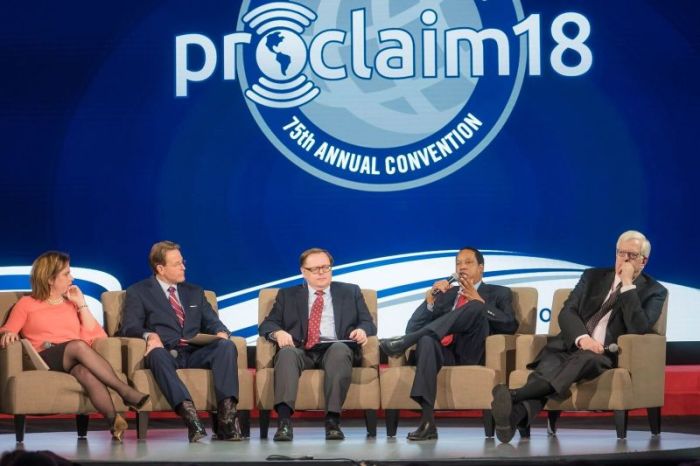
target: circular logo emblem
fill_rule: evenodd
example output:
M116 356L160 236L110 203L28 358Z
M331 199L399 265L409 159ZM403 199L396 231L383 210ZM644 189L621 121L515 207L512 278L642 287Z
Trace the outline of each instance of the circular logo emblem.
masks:
M270 1L243 2L238 28L252 34L251 46L242 48L238 56L239 79L250 111L268 139L284 156L311 175L342 187L370 191L397 191L425 185L455 172L480 154L498 134L511 112L521 88L526 66L526 38L516 36L511 28L524 18L520 2L491 2L460 0L429 0L406 2L383 0L317 0L292 2Z

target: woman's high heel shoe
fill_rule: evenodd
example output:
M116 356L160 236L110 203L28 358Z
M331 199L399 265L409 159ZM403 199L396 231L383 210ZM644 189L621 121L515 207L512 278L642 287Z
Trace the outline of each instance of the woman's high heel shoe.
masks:
M149 400L150 396L149 394L144 394L136 403L132 403L124 399L125 405L134 410L138 410L142 408L148 400Z
M117 414L111 427L110 431L112 435L112 439L119 442L122 442L124 434L128 428L128 424L124 418L121 415Z

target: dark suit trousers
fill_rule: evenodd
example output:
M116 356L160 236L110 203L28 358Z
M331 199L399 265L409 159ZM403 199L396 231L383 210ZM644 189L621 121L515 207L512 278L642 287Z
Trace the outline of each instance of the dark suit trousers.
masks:
M590 351L579 350L572 352L557 352L549 351L545 348L540 356L535 371L528 377L528 384L534 378L545 379L556 392L548 397L566 397L571 386L576 382L593 379L605 371L614 367L613 361L605 354L597 354ZM523 401L528 413L528 419L533 420L546 403L548 396L543 398Z
M352 349L343 343L334 343L324 351L306 350L293 347L284 347L279 350L275 357L274 383L275 405L283 403L294 409L297 395L299 378L303 370L318 368L324 370L324 392L327 412L340 413L350 385L353 361L354 357Z
M437 390L437 374L443 366L483 364L485 352L485 340L489 333L489 321L481 311L481 306L467 306L461 309L452 311L438 318L425 327L431 330L436 335L425 335L420 338L417 344L415 354L416 373L410 395L418 403L424 402L434 406ZM440 338L448 334L454 334L454 343L446 348L441 345Z
M535 372L536 376L546 380L554 389L559 396L565 396L572 384L579 381L593 379L608 369L613 368L613 362L610 357L605 354L597 354L590 351L579 350L572 352L559 352L549 351L545 348L539 359Z
M174 408L184 401L192 399L186 387L177 374L177 369L190 368L204 368L212 371L217 402L232 396L237 402L239 390L237 367L237 350L234 343L227 339L222 339L202 347L192 346L185 346L177 349L178 353L177 357L172 356L169 351L163 348L157 348L151 351L146 357L146 365L152 372L159 387L170 404Z

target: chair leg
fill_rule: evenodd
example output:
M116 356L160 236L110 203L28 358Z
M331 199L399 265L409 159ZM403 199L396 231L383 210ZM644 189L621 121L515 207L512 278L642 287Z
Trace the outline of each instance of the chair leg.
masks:
M647 411L650 428L652 435L659 435L661 432L661 407L656 407L652 408L647 408Z
M270 410L259 409L259 421L260 439L268 439L268 434L270 419Z
M377 432L377 411L369 409L364 411L365 420L367 432L367 438L376 438Z
M245 439L250 437L250 410L239 410L238 413L239 421L241 429L241 433Z
M548 410L547 432L549 436L556 436L556 432L557 428L556 424L561 414L561 411L550 410L549 412Z
M89 415L85 414L76 414L76 422L77 434L79 438L84 438L87 436L89 419Z
M210 411L209 414L212 424L212 428L213 436L216 437L218 432L218 416L216 412Z
M626 439L628 416L628 410L614 410L614 417L617 434L617 439Z
M149 417L149 412L138 411L136 414L137 424L137 440L145 440L147 436Z
M399 409L386 409L385 412L386 432L388 437L394 437L396 436L399 420Z
M16 439L16 443L23 443L25 433L26 423L26 415L14 415L14 424Z
M485 434L486 438L491 438L494 436L495 428L495 422L491 410L485 409L482 412L482 416Z

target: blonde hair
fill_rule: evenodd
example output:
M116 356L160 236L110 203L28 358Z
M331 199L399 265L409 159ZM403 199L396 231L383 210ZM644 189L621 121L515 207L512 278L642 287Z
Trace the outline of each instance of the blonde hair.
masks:
M650 254L651 249L651 245L649 241L644 234L638 231L634 230L628 230L621 234L615 246L619 246L623 242L634 239L638 240L642 243L641 250L641 255L646 258L648 258Z
M149 254L149 263L155 275L158 273L157 266L160 265L166 265L166 256L167 252L173 250L180 250L180 245L171 241L161 241L153 245Z
M69 265L70 258L68 254L56 251L48 251L36 258L32 265L30 276L30 282L32 290L31 295L33 298L41 301L48 299L50 295L50 281L55 279L61 271Z

